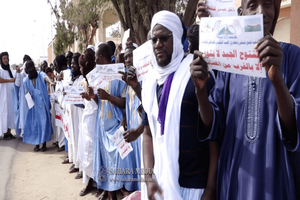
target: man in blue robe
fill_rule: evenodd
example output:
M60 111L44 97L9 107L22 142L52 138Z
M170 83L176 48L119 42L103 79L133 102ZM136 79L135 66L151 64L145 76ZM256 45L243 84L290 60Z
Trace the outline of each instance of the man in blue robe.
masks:
M205 91L205 84L208 77L207 72L207 64L203 59L202 53L198 52L194 53L195 59L191 65L191 73L196 89L197 98L200 103L200 113L204 126L207 130L206 134L200 134L201 138L214 140L223 139L220 151L217 184L217 198L223 200L262 200L287 199L291 200L300 199L296 195L299 190L299 165L295 168L294 164L299 163L299 153L300 147L299 143L300 117L300 91L299 87L300 83L299 75L300 51L299 47L286 43L278 42L272 37L279 14L281 0L270 1L260 0L253 2L249 0L243 0L240 10L240 15L248 15L263 14L265 36L253 47L258 51L259 60L266 70L266 78L260 78L223 72L219 72L214 89L208 98ZM204 3L198 3L198 16L202 17L206 13ZM297 162L293 162L296 154Z
M28 106L25 97L25 90L23 84L23 79L27 76L26 67L26 62L31 60L30 56L26 55L24 55L23 60L23 69L21 74L20 72L20 77L18 77L20 84L19 83L20 86L15 85L14 87L13 98L13 103L15 115L15 116L16 133L19 137L24 128L26 116L28 110Z
M51 106L49 97L48 93L47 84L45 81L45 77L48 76L43 72L39 71L38 73L36 70L34 64L32 61L26 62L26 68L28 75L23 81L24 86L26 93L29 93L35 105L27 111L26 120L24 128L23 137L23 142L29 144L36 145L33 151L37 151L41 150L43 152L47 150L46 143L47 141L51 141L51 136L53 132L52 129L50 112ZM39 148L39 144L43 144L42 150Z
M95 129L94 152L94 179L97 184L97 188L104 190L99 199L105 199L108 195L108 190L111 194L113 200L117 199L116 191L124 187L127 191L134 191L138 189L132 182L122 182L122 178L137 178L137 174L128 174L130 175L123 174L122 170L127 168L131 170L136 170L136 163L131 161L131 156L132 152L122 160L116 147L110 139L121 126L121 124L123 117L123 112L122 108L125 108L125 96L123 96L126 84L118 79L110 81L104 89L98 89L97 96L95 95L91 96L98 105ZM105 43L103 43L98 46L96 53L96 64L100 65L103 64L111 64L111 56L109 46ZM117 180L112 182L111 179ZM117 172L121 170L121 174Z

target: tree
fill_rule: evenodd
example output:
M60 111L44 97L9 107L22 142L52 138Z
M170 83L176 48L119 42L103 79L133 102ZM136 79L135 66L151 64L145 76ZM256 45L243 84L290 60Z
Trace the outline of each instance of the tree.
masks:
M50 0L46 1L50 4L52 12L55 16L56 18L56 22L54 25L55 29L56 27L56 32L54 44L54 53L55 55L64 54L66 50L67 49L74 43L74 39L75 35L72 29L73 29L73 26L69 22L62 19L61 16L62 15L60 9L56 6L58 5L53 6Z
M186 26L190 26L194 22L195 18L195 13L196 7L198 0L98 0L101 1L111 1L117 13L123 28L126 30L129 29L135 42L139 45L143 43L147 40L147 34L150 29L150 25L153 15L157 12L161 10L168 10L177 13L182 16L183 21Z
M93 40L97 30L99 26L99 20L101 19L102 15L105 10L101 9L101 8L106 6L109 2L102 2L98 0L80 0L77 2L73 3L73 1L69 2L69 4L67 0L60 0L61 2L61 6L60 6L63 14L62 17L65 20L69 21L72 25L73 26L77 28L78 32L76 33L78 37L78 38L81 42L84 49L90 44L93 44L94 40Z

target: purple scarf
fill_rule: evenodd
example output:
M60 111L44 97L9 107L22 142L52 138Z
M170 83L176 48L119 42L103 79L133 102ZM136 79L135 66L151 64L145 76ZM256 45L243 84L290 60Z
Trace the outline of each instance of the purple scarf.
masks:
M164 127L166 111L171 86L175 71L174 73L173 71L167 78L164 84L163 88L159 105L159 111L158 118L161 124L161 135L164 135Z

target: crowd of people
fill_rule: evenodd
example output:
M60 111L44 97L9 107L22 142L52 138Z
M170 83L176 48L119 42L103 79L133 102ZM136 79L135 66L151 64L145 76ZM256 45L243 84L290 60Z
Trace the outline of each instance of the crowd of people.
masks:
M299 155L300 103L299 77L300 49L295 45L276 41L272 36L275 28L280 8L280 0L258 0L254 2L250 0L243 0L238 15L247 15L262 14L264 18L264 36L254 47L257 51L257 55L266 71L267 79L218 71L209 70L203 53L198 51L199 41L199 25L193 25L187 30L179 16L169 11L158 11L152 19L148 39L152 42L151 59L152 68L143 81L139 83L133 63L133 51L138 47L128 38L125 51L121 53L122 45L116 47L113 41L88 46L82 54L69 51L64 55L57 55L50 68L47 62L42 62L38 72L29 55L24 55L22 68L12 69L9 63L9 56L7 52L0 53L0 90L3 94L2 100L0 129L4 140L15 139L10 129L15 129L18 137L21 133L24 143L35 145L34 152L47 151L47 143L54 137L58 151L67 151L67 156L63 164L72 163L69 173L77 173L75 179L82 179L86 187L78 195L83 196L97 188L97 199L116 198L118 193L127 198L139 195L144 199L208 200L212 199L229 200L286 199L293 200L300 199L300 159ZM109 81L105 87L94 90L89 83L87 76L96 66L124 62L126 71L121 73L123 78ZM80 94L84 100L84 104L65 104L62 97L66 94L60 88L69 79L68 85L84 87L84 92ZM134 149L123 160L111 138L120 128L124 127L123 137ZM196 12L199 18L208 17L207 6L203 0L197 3ZM63 117L64 127L55 123L58 117ZM63 112L62 116L57 115L58 110ZM136 173L140 169L148 173Z

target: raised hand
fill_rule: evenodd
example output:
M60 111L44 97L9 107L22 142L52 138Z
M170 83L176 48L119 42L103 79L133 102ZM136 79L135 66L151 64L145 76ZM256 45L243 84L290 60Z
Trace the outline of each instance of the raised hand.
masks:
M194 50L194 59L190 65L190 67L191 77L197 90L201 91L206 88L205 86L208 79L209 79L210 75L208 71L208 67L206 62L204 61L205 55L200 52L196 50L195 52Z
M136 75L136 71L135 67L131 66L131 68L130 66L127 74L127 84L133 88L135 88L137 86L138 82L137 76Z
M207 11L208 7L208 5L207 7L205 3L207 2L204 0L205 1L200 0L197 5L196 13L200 20L202 17L207 17L209 16L209 12Z
M283 56L282 49L280 45L271 35L268 35L263 38L257 42L257 43L254 47L258 52L257 54L262 65L266 70L268 74L270 81L274 84L276 84L283 80L281 69Z

